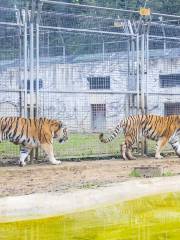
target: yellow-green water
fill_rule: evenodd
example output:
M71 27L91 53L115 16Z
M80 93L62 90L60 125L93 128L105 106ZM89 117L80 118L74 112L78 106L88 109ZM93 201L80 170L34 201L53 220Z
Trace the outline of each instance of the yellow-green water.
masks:
M169 193L159 195L140 198L122 203L118 203L113 205L101 206L97 208L56 217L46 218L46 219L22 221L7 223L0 223L0 239L3 240L137 240L169 240L171 239L180 240L180 193Z

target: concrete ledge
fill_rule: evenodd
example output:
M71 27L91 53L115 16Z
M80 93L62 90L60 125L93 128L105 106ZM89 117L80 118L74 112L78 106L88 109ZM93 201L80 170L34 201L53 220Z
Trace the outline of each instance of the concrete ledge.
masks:
M79 211L95 207L101 204L109 204L113 203L132 199L148 195L170 192L180 192L180 176L175 176L171 177L164 177L148 179L141 179L133 180L121 183L112 184L105 187L96 189L80 190L70 193L63 194L57 193L40 193L22 196L0 198L0 222L5 222L21 220L30 219L41 218L55 215L59 215L76 211Z

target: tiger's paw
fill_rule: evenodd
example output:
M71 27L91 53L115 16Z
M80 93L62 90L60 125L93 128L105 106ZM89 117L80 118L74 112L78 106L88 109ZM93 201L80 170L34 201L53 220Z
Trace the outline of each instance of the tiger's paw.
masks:
M51 163L54 165L58 165L62 163L61 162L60 160L58 161L54 159L53 161L52 159Z
M21 167L23 167L27 164L23 161L19 161L19 166Z
M156 155L155 158L158 159L163 159L163 155L162 157L159 153L159 155Z

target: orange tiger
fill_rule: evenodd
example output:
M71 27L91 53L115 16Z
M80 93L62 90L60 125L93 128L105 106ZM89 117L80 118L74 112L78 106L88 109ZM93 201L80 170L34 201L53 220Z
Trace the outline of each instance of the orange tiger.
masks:
M62 121L44 118L34 119L18 117L0 117L0 142L7 140L15 144L20 144L21 146L19 164L20 166L24 166L26 164L25 161L29 154L33 148L40 147L48 155L49 161L53 164L60 164L61 162L56 160L54 156L53 149L53 138L58 139L60 143L64 142L68 139L67 130L63 125Z
M122 146L121 150L123 159L136 159L132 154L132 147L135 142L137 142L138 136L143 136L150 139L157 141L157 144L155 156L156 158L161 159L162 157L160 153L167 143L169 142L175 151L178 156L180 156L180 146L179 142L180 128L180 116L176 115L163 116L151 115L137 115L133 116L130 116L123 120L118 124L113 132L109 138L104 138L102 132L99 136L100 142L107 143L113 140L120 132L121 128L124 130L125 141Z

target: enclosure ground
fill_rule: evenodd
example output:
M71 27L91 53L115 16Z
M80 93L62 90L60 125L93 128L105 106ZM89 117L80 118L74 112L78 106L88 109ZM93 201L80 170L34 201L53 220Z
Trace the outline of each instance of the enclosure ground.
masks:
M161 166L164 168L165 176L177 175L180 174L180 159L178 158L167 157L161 160L157 160L153 158L141 158L137 160L129 161L124 161L120 159L114 160L83 161L81 162L64 162L60 165L56 166L48 164L42 163L44 164L35 165L37 164L25 166L23 169L17 166L3 167L0 168L0 197L9 196L29 194L33 193L48 192L63 192L73 191L77 189L82 189L97 188L101 186L105 186L111 183L126 181L136 177L130 176L130 175L134 167L141 166Z

